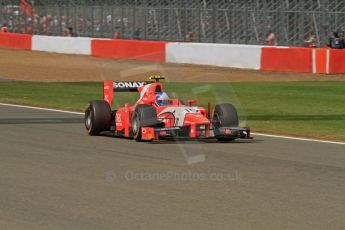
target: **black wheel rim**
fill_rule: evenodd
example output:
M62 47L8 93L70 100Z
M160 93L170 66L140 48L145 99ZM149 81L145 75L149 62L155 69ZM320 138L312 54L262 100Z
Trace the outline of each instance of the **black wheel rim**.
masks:
M136 134L138 131L140 126L140 122L138 116L135 114L132 120L132 128L133 134Z
M214 115L212 121L214 127L217 128L221 127L221 123L219 118L218 113L214 113Z
M92 115L89 107L86 111L85 116L85 127L89 130L91 128L92 124Z

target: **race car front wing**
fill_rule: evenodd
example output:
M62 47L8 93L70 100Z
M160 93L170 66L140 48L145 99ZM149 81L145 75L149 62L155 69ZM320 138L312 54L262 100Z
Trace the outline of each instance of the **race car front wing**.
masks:
M142 127L142 140L163 139L218 139L222 138L223 139L253 139L250 134L250 128L234 127L223 127L216 129L212 129L198 130L198 134L193 138L190 134L191 130L189 125L184 127L168 127L164 128L156 127Z

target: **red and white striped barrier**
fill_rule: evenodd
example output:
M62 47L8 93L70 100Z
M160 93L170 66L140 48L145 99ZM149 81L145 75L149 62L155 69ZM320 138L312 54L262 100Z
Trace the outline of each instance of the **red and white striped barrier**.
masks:
M251 69L266 71L297 72L327 74L341 74L345 73L345 50L339 50L324 48L316 48L316 49L296 47L273 47L249 45L220 44L200 43L186 43L155 41L98 39L74 37L60 37L6 33L0 33L0 48L9 48L27 50L42 51L69 54L74 54L91 55L96 57L139 60L155 62L182 63Z
M8 48L24 50L32 50L32 37L31 35L21 34L12 33L0 32L0 48Z
M91 43L92 56L107 58L126 59L133 59L146 61L159 62L166 62L166 46L167 42L155 41L128 40L111 40L97 39L93 39Z
M67 54L74 54L91 55L91 43L92 39L90 38L74 37L62 37L46 36L34 35L32 39L32 50L35 51L43 51L56 53Z
M260 66L261 52L262 46L246 45L220 44L198 43L168 43L166 46L166 61L170 63L180 63L195 64L216 66L225 67L229 67L249 69L254 69L259 70Z

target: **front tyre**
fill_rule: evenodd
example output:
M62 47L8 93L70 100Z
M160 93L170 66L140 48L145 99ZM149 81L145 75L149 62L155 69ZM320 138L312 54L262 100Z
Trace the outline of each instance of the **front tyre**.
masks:
M225 104L218 104L215 106L214 115L213 113L212 123L215 130L220 128L223 127L238 127L239 125L238 115L236 109L233 105L228 103L223 103ZM237 138L229 137L220 137L216 139L222 142L235 140Z
M111 109L109 105L106 101L102 100L97 100L93 101L90 101L89 105L86 110L85 113L85 127L89 135L94 136L94 135L98 135L102 132L105 131L109 131L111 126L111 122L112 114Z
M143 140L142 137L141 128L144 127L150 127L155 126L159 123L157 117L156 109L153 106L149 105L138 105L133 113L131 121L132 130L133 134L133 138L138 142L147 141L153 141L151 140Z

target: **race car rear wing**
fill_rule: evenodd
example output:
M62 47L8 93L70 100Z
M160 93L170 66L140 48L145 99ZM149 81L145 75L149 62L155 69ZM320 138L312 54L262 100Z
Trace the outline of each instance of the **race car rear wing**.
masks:
M124 82L120 81L104 81L103 86L103 99L108 102L111 107L114 96L114 92L138 92L138 88L147 84L149 84L153 82L151 81L128 81Z

